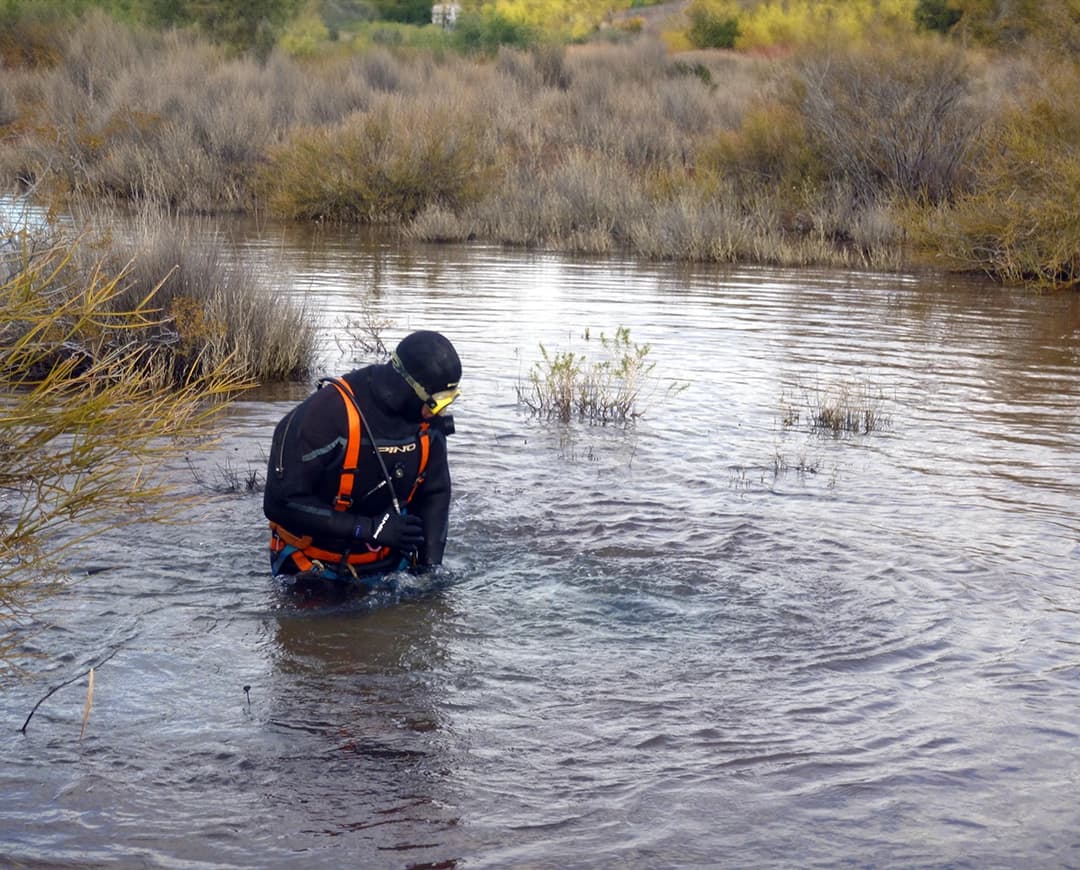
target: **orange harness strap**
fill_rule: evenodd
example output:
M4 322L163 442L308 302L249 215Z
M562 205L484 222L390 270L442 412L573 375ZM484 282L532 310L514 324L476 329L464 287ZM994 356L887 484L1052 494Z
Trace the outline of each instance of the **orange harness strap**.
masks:
M360 416L356 406L354 393L348 383L341 378L336 378L329 381L338 391L342 397L348 421L348 436L345 455L339 480L338 492L333 504L335 511L345 511L352 505L352 494L355 483L355 475L358 465L362 434Z
M280 553L287 547L295 548L289 555L296 567L303 572L313 568L316 561L335 564L360 565L379 561L390 556L392 551L387 547L345 554L314 547L310 535L296 536L277 523L270 522L271 535L270 548L272 553ZM346 511L351 505L361 445L361 421L352 389L344 379L336 378L328 380L342 396L348 421L349 432L337 493L333 505L336 511ZM417 477L404 503L409 504L424 480L430 453L429 423L422 423L420 429L421 454Z
M429 423L421 423L420 432L421 456L418 470L417 477L404 503L409 504L425 478L425 472L429 457L430 449Z
M313 546L311 536L295 536L278 524L270 522L271 536L270 549L272 553L279 553L288 546L294 547L295 551L290 554L293 561L301 571L306 571L313 567L313 561L316 560L327 563L338 564L342 562L343 553L326 550ZM389 557L391 553L390 548L384 547L373 550L367 550L356 553L349 553L345 560L348 565L359 565L374 562Z

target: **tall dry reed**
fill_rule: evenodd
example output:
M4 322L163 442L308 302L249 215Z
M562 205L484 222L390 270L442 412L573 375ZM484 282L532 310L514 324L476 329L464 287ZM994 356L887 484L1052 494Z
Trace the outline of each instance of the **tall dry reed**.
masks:
M77 247L72 260L76 281L101 268L124 276L113 302L119 310L133 307L152 294L155 320L138 334L138 340L161 349L178 381L223 365L226 361L246 378L259 383L297 378L310 372L315 365L316 327L314 316L302 297L293 296L275 277L274 271L237 257L210 219L195 217L172 217L155 210L119 220L109 213L93 210L79 217L78 225L86 243Z

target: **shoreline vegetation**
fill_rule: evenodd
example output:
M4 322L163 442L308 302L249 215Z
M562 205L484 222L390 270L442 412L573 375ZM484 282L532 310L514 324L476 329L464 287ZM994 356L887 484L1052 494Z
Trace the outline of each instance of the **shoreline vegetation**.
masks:
M387 224L413 240L486 242L586 253L624 252L646 259L895 270L926 268L982 272L1001 282L1065 289L1080 283L1080 175L1076 155L1080 134L1070 96L1080 90L1080 21L1066 0L1044 3L1026 19L1005 13L1010 4L915 0L851 0L813 4L717 0L634 8L579 4L568 18L560 4L467 3L456 29L347 16L416 4L268 1L261 5L281 13L252 23L183 19L184 0L141 5L179 10L168 27L150 27L125 3L123 21L106 13L115 3L74 2L79 14L55 12L55 2L8 2L0 48L0 188L30 194L59 212L108 204L207 216L242 213L296 220ZM546 8L571 30L545 27L536 10Z

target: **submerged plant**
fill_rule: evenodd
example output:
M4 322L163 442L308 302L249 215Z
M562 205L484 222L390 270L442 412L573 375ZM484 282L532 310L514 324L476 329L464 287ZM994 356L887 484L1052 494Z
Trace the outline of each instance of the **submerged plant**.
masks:
M876 391L866 384L860 386L846 383L825 387L803 388L801 399L793 399L785 393L780 397L781 427L787 430L804 421L810 433L830 435L836 437L847 434L868 434L890 428L892 423L891 417L883 411L884 396L880 389Z
M600 336L601 359L568 351L549 352L544 345L540 344L541 360L530 369L527 383L516 386L517 399L535 415L567 422L573 419L603 424L631 422L643 413L638 406L638 402L656 364L649 361L650 345L632 342L629 327L617 327L614 337Z

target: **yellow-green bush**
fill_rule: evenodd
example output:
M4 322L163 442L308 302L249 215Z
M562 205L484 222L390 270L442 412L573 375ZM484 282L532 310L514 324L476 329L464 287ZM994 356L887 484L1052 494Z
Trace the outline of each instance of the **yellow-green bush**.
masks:
M289 55L296 57L313 57L325 50L330 37L330 32L324 21L309 7L287 25L278 40L278 46Z
M178 444L178 438L206 437L227 399L247 385L228 359L205 373L195 373L179 384L172 380L167 347L134 341L133 335L155 325L159 317L152 294L131 307L117 304L124 291L125 275L95 271L83 282L69 281L73 249L61 241L39 249L24 236L15 238L21 254L11 277L0 279L0 475L0 596L0 679L4 654L12 643L18 619L35 599L47 593L70 565L78 545L103 530L137 519L164 518L166 509L176 509L176 498L158 472L190 444Z
M928 248L954 266L982 270L1006 282L1028 281L1055 288L1080 284L1080 136L1080 117L1075 110L1074 97L1080 90L1080 64L1061 65L1049 72L1036 91L1005 112L997 123L987 128L981 160L977 166L975 190L959 199L954 207L938 211L925 225L923 239Z
M739 129L734 131L724 131L704 142L697 155L698 170L715 172L730 179L738 189L746 193L763 186L777 187L785 191L800 190L816 186L824 177L824 165L809 141L803 116L792 107L776 101L765 101L748 110Z
M884 30L907 33L914 30L916 0L765 0L759 3L748 0L696 0L690 7L691 28L704 18L720 22L730 20L738 23L734 47L740 50L762 50L776 47L793 48L831 43L860 41L869 33Z
M698 48L733 48L740 33L738 4L733 2L716 2L716 0L695 0L687 7L686 14L690 22L686 33L691 44Z
M571 39L579 39L593 32L610 12L631 7L630 0L618 0L608 3L584 3L578 0L495 0L489 6L498 15L510 21L526 25L537 30Z
M286 144L273 151L258 184L274 213L293 219L322 220L366 223L409 219L433 203L456 209L476 200L485 188L494 159L484 150L483 131L476 119L456 113L453 108L424 107L389 100L370 113L359 114L333 128L307 128L295 133Z

